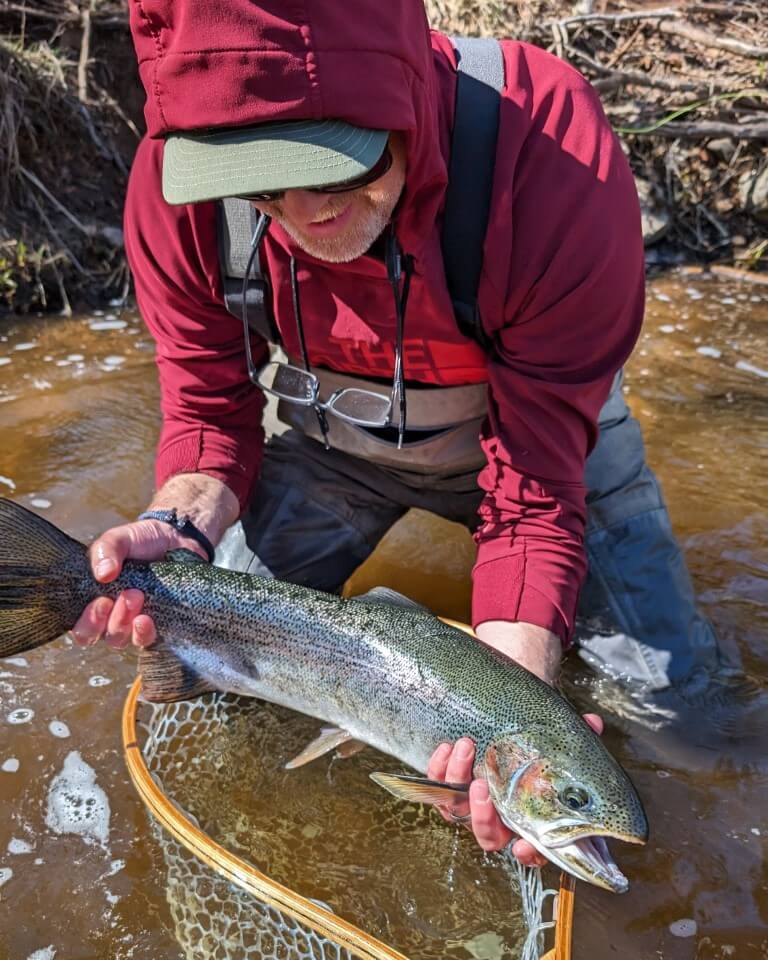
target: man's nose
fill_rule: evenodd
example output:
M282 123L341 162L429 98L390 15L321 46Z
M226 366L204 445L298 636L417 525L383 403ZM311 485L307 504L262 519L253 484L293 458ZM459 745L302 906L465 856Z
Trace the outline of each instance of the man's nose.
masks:
M300 189L288 189L285 194L282 202L283 210L292 221L302 224L306 224L313 221L328 202L328 195L321 193Z

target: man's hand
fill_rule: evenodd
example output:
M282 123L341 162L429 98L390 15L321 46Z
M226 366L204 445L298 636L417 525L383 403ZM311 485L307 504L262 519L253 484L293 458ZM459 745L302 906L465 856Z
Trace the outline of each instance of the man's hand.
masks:
M487 781L473 778L475 746L471 739L463 738L454 744L446 743L440 744L431 757L427 772L429 779L459 783L471 782L468 801L458 802L450 809L438 808L443 818L452 823L458 818L470 816L471 829L481 847L488 851L504 849L514 837L513 832L505 826L491 800ZM476 635L479 640L523 666L546 682L553 685L559 672L562 648L559 637L542 627L522 622L488 621L477 626ZM541 867L547 860L527 841L519 839L512 848L513 853L524 865ZM597 715L588 714L584 718L599 735L603 732L603 722Z
M194 540L184 537L170 525L156 520L143 520L110 528L92 544L89 552L93 576L101 583L113 582L119 576L126 559L148 561L161 560L168 551L177 548L187 548L207 558L199 544ZM140 590L129 589L122 592L114 603L109 597L99 597L86 607L72 630L76 642L82 646L91 646L104 637L108 645L120 650L130 643L139 648L150 646L157 639L153 620L142 612L144 596ZM215 545L239 514L239 505L233 493L220 481L203 474L186 474L171 478L155 496L149 510L176 508L180 515L186 513Z

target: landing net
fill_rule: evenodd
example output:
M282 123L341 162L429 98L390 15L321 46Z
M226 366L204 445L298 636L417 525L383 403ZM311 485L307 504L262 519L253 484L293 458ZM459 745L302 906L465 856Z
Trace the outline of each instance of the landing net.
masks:
M186 960L353 960L407 960L407 956L336 915L326 904L302 896L274 880L203 831L194 816L180 805L176 797L185 797L181 785L208 749L215 748L223 730L253 709L252 703L228 694L213 694L197 700L164 705L139 703L140 680L136 681L125 703L123 732L126 760L132 780L152 816L153 829L167 866L167 896L178 942ZM542 889L540 871L525 869L509 854L508 872L518 880L527 937L516 954L522 960L540 960L544 931L556 924L542 918L542 906L556 892ZM567 960L570 956L570 915L559 916L557 946L544 960Z

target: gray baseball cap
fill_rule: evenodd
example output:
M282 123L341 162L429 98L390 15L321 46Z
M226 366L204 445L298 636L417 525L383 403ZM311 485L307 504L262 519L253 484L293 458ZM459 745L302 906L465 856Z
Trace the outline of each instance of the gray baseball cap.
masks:
M326 186L363 176L375 165L384 150L390 132L356 127L339 120L291 121L244 127L172 133L165 139L162 181L163 196L169 204L184 204L235 196L245 196L277 190Z

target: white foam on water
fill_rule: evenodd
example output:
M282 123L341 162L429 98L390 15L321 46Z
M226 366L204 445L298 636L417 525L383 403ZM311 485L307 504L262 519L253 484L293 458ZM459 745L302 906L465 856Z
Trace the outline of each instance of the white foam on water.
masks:
M722 352L718 349L714 347L704 345L697 348L696 352L704 356L715 358L719 358L722 356Z
M9 364L12 362L11 358L5 357L0 357L0 366L4 366Z
M24 342L15 345L14 348L17 351L26 351L34 348L38 345L37 342Z
M737 369L756 374L761 377L768 378L768 370L760 368L746 361L739 360L735 365Z
M750 829L752 834L757 836L761 836L761 832L759 828L754 827Z
M17 758L13 757L5 760L0 768L3 772L10 773L14 773L18 771L20 767L20 762Z
M10 868L0 868L0 888L13 877L13 870Z
M96 675L89 678L88 682L89 686L93 687L97 687L104 686L111 684L111 679L100 675Z
M666 334L673 333L675 330L675 326L671 324L664 324L659 327L659 331Z
M25 668L29 666L29 662L26 658L22 656L14 657L5 658L3 662L11 665L20 667Z
M43 378L36 378L38 377L32 379L32 385L35 389L42 390L46 390L53 388L51 382Z
M697 932L697 924L695 920L691 918L685 918L672 922L669 926L670 932L675 936L683 938L694 936Z
M49 722L49 730L53 736L63 739L70 737L70 730L66 723L56 720Z
M17 838L12 838L9 842L7 848L9 854L17 855L30 853L34 849L34 845L25 840Z
M732 305L737 303L736 299L732 297L724 297L719 301L725 305Z
M127 321L114 317L92 322L89 324L89 328L93 331L118 330L127 327Z
M67 355L66 359L72 362L82 362L85 358L83 354L74 353Z
M6 718L7 722L13 725L17 725L30 722L34 717L34 710L27 708L18 708L10 713Z
M56 361L56 366L59 367L67 367L71 365L71 361L65 359L61 359L61 360Z
M51 501L44 498L39 498L35 497L30 501L31 505L40 509L48 509L52 505Z
M671 297L664 293L656 292L654 295L656 300L663 302L671 302Z
M116 367L122 365L125 361L125 357L118 355L110 355L104 358L103 364L108 367Z
M16 486L13 480L7 477L0 475L0 483L1 483L7 486L12 490L16 490Z
M54 779L49 790L46 824L53 832L60 834L73 834L105 844L109 835L110 806L106 793L96 782L96 773L81 757L78 751L68 753L63 769Z
M113 876L125 868L127 862L123 859L116 859L111 862L107 871L102 875L101 879L104 879Z
M30 954L27 960L54 960L57 951L52 944L47 947L39 949Z

